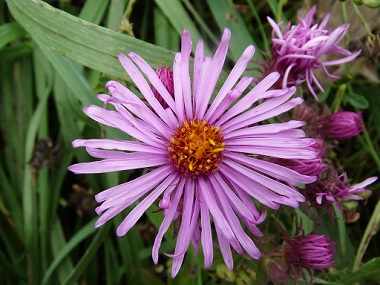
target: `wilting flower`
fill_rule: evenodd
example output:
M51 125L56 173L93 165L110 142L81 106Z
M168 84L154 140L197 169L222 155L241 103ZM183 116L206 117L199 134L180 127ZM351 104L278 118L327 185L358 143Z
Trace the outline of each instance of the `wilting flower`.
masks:
M371 192L363 188L377 181L377 177L371 177L360 183L352 186L349 186L347 182L347 174L345 173L337 177L336 171L331 168L322 174L317 181L311 184L307 185L303 192L310 204L322 213L328 213L332 220L334 217L334 204L338 210L342 212L346 207L344 203L345 201L356 200L363 200L364 198L357 194Z
M283 246L284 254L284 259L287 265L289 271L297 283L299 278L303 276L302 270L305 269L312 277L312 272L315 270L319 270L331 267L334 262L334 245L336 244L330 241L328 236L322 235L310 234L306 235L304 233L285 239Z
M366 193L371 192L363 188L371 184L377 180L377 177L371 177L360 183L352 186L347 186L347 174L343 172L343 174L336 178L336 180L327 187L323 188L321 192L317 193L316 202L321 205L324 197L327 201L335 203L340 210L341 208L341 203L338 202L341 200L363 200L363 197L357 195L361 193Z
M364 129L360 121L362 114L361 112L358 113L345 111L341 111L333 114L321 117L318 119L319 127L319 132L328 138L341 140L342 139L346 139L351 138L355 136L360 133Z
M272 19L268 17L268 21L273 28L272 39L271 59L266 66L266 72L276 70L283 74L282 83L283 87L290 86L306 82L309 89L313 96L318 100L316 93L312 87L313 83L323 92L325 91L314 74L314 70L322 68L326 75L331 78L336 79L340 77L328 73L327 66L343 64L352 60L358 56L361 51L360 50L352 54L352 53L338 45L348 30L348 24L341 26L334 30L325 28L331 14L327 14L321 23L312 26L313 16L316 10L315 4L304 18L299 18L299 25L294 25L288 24L282 33L280 27L282 23L276 24ZM346 56L340 59L328 61L322 61L322 57L329 54L337 54Z
M101 205L95 210L101 216L95 226L100 226L129 206L142 199L117 228L117 236L125 235L156 199L160 199L159 205L164 211L164 218L154 242L152 254L154 262L158 262L158 251L165 232L174 220L180 219L180 226L173 258L172 277L178 273L191 241L196 249L201 240L204 257L204 267L210 267L213 259L213 243L211 225L211 214L222 255L228 268L233 268L231 246L240 254L245 252L255 259L260 257L260 251L243 229L241 222L255 235L262 236L256 225L265 218L265 211L260 214L250 197L273 209L278 209L281 204L296 207L306 199L294 188L300 183L312 183L316 177L303 175L294 170L254 157L258 155L289 159L313 159L317 155L311 146L315 141L305 137L305 133L299 129L305 123L298 121L268 124L258 124L265 120L286 112L302 102L301 98L291 98L296 88L287 88L279 90L268 90L280 78L278 73L271 73L247 93L246 88L251 84L253 78L241 76L254 53L254 46L247 47L218 92L215 88L225 60L231 35L229 30L225 28L221 42L212 59L204 55L203 41L199 40L195 53L193 73L189 72L192 43L188 30L183 30L181 52L176 54L173 67L174 96L173 98L153 69L137 54L129 51L128 56L119 53L119 60L143 96L143 100L116 81L109 81L106 86L112 96L101 94L97 97L106 104L112 104L116 110L109 110L96 106L90 106L84 109L86 114L99 123L119 129L134 138L134 141L106 139L77 140L73 142L73 147L84 147L91 156L103 159L99 161L75 164L68 168L75 173L98 173L145 168L153 168L149 172L135 179L96 194L96 199ZM153 94L152 85L169 107L164 108ZM256 106L252 105L262 99L266 101Z

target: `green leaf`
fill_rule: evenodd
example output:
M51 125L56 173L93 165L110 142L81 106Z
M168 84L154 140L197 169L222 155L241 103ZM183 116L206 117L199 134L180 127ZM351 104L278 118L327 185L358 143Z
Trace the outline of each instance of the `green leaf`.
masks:
M359 266L371 239L379 230L380 224L380 201L378 201L376 206L368 223L357 251L357 254L355 260L354 266L354 270L355 270L360 267Z
M229 47L229 51L232 59L235 63L239 59L246 48L250 45L257 46L251 34L245 24L242 18L237 10L233 9L228 1L222 1L206 0L216 21L218 25L221 30L225 27L230 29L232 35L231 40ZM250 76L256 77L262 75L257 71L250 71L245 73ZM257 59L262 57L257 49L252 59Z
M126 0L111 0L110 6L109 7L106 25L109 29L116 31L118 31L120 24L122 20L125 8Z
M349 103L354 107L360 109L366 109L369 107L369 103L365 97L356 93L352 92L346 94L346 98Z
M175 50L178 47L179 39L177 32L173 27L168 18L164 15L160 9L156 8L154 10L155 43L159 46L169 49Z
M25 35L25 31L20 24L16 23L8 23L0 26L0 49L1 49L6 45L11 42Z
M180 36L185 28L188 29L193 41L193 43L198 41L201 37L201 35L188 14L179 0L154 0L158 7L159 6L161 10L166 16ZM210 50L205 45L205 52L210 54ZM193 51L195 51L195 45L193 45Z
M118 78L128 79L125 72L117 58L119 52L125 53L131 51L136 52L150 64L155 67L164 63L169 66L173 64L174 53L167 50L128 36L85 21L53 7L43 1L37 0L7 0L8 6L12 14L21 25L35 38L59 53L72 59L86 66Z
M380 259L379 257L371 260L363 265L356 271L337 282L337 284L353 284L360 281L362 281L360 282L372 280L370 281L380 282L380 276L379 272L380 264Z
M99 24L99 23L103 17L108 6L109 0L87 0L84 4L84 5L79 16L81 19L94 23Z
M94 92L84 77L79 71L72 61L58 54L49 48L45 45L37 42L40 48L55 69L58 73L63 79L77 97L85 106L89 105L94 102L96 97Z
M103 242L106 236L109 231L111 224L112 223L108 223L108 224L102 226L102 227L98 232L83 256L82 257L71 273L64 282L63 284L66 285L70 285L75 283L83 273L86 269L89 263L91 262L98 250L98 249Z
M67 257L70 252L81 242L86 238L95 232L96 230L94 227L94 220L92 220L74 235L61 249L56 255L53 261L50 265L44 276L42 281L42 285L46 284L50 284L49 280L52 274L57 268ZM97 236L98 237L100 233L98 233Z

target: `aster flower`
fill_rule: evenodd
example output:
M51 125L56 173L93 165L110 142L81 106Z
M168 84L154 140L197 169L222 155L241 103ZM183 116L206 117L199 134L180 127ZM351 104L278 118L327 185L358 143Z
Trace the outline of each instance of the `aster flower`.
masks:
M318 120L319 127L318 128L319 132L326 137L331 139L335 139L339 140L351 138L355 136L360 133L364 129L359 119L363 116L361 112L358 113L345 111L341 111L330 115L320 117Z
M95 226L99 227L128 207L141 200L117 228L117 236L125 235L150 206L157 200L164 211L164 217L153 246L152 257L157 264L159 248L164 235L173 221L180 219L180 226L174 253L167 255L173 258L172 277L178 273L190 243L196 248L201 241L204 257L204 267L210 267L213 259L213 243L211 226L213 222L222 255L228 268L233 269L232 248L240 254L245 253L256 259L260 257L260 252L243 228L241 222L256 236L262 235L257 226L265 217L265 210L260 214L251 198L272 209L277 209L282 205L296 207L306 199L294 188L300 183L312 183L316 177L301 174L291 169L257 158L257 155L289 159L313 159L317 155L311 146L315 141L305 137L305 133L299 129L305 123L298 121L268 124L259 124L265 120L286 112L302 102L302 98L291 98L295 91L295 87L276 90L269 90L279 77L277 72L270 74L252 89L246 91L253 79L249 77L241 77L254 53L254 46L247 47L219 91L215 90L226 56L231 35L229 30L225 28L220 44L212 58L204 55L203 40L198 41L195 54L193 73L189 72L192 43L188 30L183 30L180 53L176 53L173 68L174 98L169 92L152 68L141 57L130 51L127 56L119 53L119 60L144 98L143 100L115 80L105 84L112 96L101 94L97 97L106 104L114 105L115 111L91 105L83 110L89 117L102 124L119 129L134 138L134 141L125 140L101 139L77 140L73 142L73 147L84 147L91 156L103 160L72 165L68 168L75 173L100 173L145 168L151 168L149 172L135 179L103 191L95 196L97 202L102 203L96 210L100 217ZM152 85L168 106L164 107L154 95ZM263 103L256 106L256 102L263 99Z
M360 50L352 53L338 45L345 35L349 26L348 24L342 25L334 30L325 28L331 14L327 14L321 23L312 26L313 16L316 10L315 4L303 19L299 17L299 25L294 25L288 24L282 33L280 27L282 23L276 24L271 18L267 18L273 29L272 38L273 45L271 51L271 60L267 63L266 72L276 70L283 74L282 83L283 87L290 86L306 82L309 90L318 101L318 98L312 86L314 84L323 92L325 91L314 74L314 70L322 68L326 75L334 80L340 77L333 75L328 72L327 67L329 66L342 64L350 61L357 57L361 51ZM337 54L345 56L337 60L325 61L322 60L323 56L329 54Z

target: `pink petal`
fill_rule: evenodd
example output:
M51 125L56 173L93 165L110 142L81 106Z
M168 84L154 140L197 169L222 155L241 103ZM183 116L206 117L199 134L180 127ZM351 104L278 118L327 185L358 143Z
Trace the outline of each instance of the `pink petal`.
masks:
M231 228L216 202L215 198L212 192L208 183L206 183L203 177L199 177L198 180L200 190L199 191L202 196L202 201L205 201L214 219L214 223L219 225L219 226L223 231L224 234L233 247L241 251L240 246Z
M193 118L192 96L190 79L189 68L189 61L192 48L192 43L190 35L187 29L185 29L182 34L181 41L181 66L180 64L181 70L182 92L182 97L184 102L186 117L189 119Z
M146 188L152 189L156 186L172 172L173 168L171 165L164 165L145 174L139 177L127 182L113 187L103 191L94 196L97 202L110 201L113 203L113 199L117 197L125 197L132 196L132 197L136 195L141 191Z
M175 109L175 103L172 97L161 81L158 77L156 73L150 66L146 61L137 54L132 52L127 53L130 57L142 71L147 77L154 87L159 93L165 101L170 108L174 111Z
M229 119L246 110L252 106L256 101L263 98L261 95L266 91L277 81L281 74L274 72L267 76L247 94L236 104L218 120L216 122L217 125L221 125L228 121ZM281 95L283 90L278 90L278 95Z
M234 190L230 188L220 175L221 174L217 173L214 175L210 175L209 177L211 184L215 186L219 186L223 191L216 191L217 196L219 192L224 192L229 201L228 202L234 205L240 215L250 221L255 221L255 218L252 212L253 212L258 215L256 207L248 209L247 206L235 195Z
M254 137L258 135L263 135L270 136L270 134L279 133L284 131L301 127L307 123L300 121L296 121L292 120L284 123L276 123L263 125L259 125L242 129L232 131L224 134L224 139L226 140L241 137ZM305 137L304 131L298 130L300 134L299 138ZM286 137L284 134L282 137Z
M203 102L206 102L207 104L201 104L197 110L196 114L199 119L203 119L207 106L210 100L216 85L217 81L218 80L225 60L227 54L229 42L231 37L231 32L225 27L220 44L215 53L210 66L208 76L200 80L199 84L205 86L203 95L205 99Z
M134 151L151 153L156 154L167 154L167 149L164 145L152 146L139 142L135 142L126 140L99 139L88 139L90 140L77 139L72 142L74 148L81 147L85 147L105 149L115 149L123 151Z
M143 95L153 109L164 122L170 121L170 118L167 113L162 106L155 97L151 88L146 81L144 77L129 58L119 52L118 56L121 63L131 78Z
M116 171L136 169L148 167L152 167L162 165L167 163L167 156L154 156L143 154L137 153L133 153L129 158L121 159L106 159L99 161L75 164L68 167L69 170L77 174L86 173L103 173Z
M183 122L185 120L184 103L184 99L182 93L183 88L182 84L182 80L181 61L181 55L180 53L176 53L174 62L173 67L173 75L174 93L176 108L176 114L179 122Z
M175 193L174 197L171 202L171 205L169 210L165 215L155 239L152 251L152 258L155 264L157 264L158 260L158 251L161 245L162 240L164 235L168 229L176 213L180 198L181 198L183 192L184 184L186 180L185 179L181 179L179 184L175 191Z
M233 268L233 259L229 241L227 239L218 225L215 224L215 229L218 237L218 241L223 258L225 263L229 270L232 270Z
M206 201L201 201L200 203L201 215L201 228L202 226L201 237L202 246L204 257L204 268L207 268L211 266L213 259L213 244L211 228L210 216Z
M222 201L226 200L224 196L223 192L220 192L218 196L223 199L223 200L220 201L220 204L223 208L228 221L237 237L239 241L245 250L251 257L255 259L259 259L261 255L260 252L251 239L244 231L239 221L231 207L227 201Z
M117 228L117 235L122 236L126 234L130 229L144 213L152 204L166 189L174 180L178 179L179 174L171 174L153 191L133 209Z
M243 53L231 71L223 85L207 111L205 118L207 120L211 123L219 117L212 114L218 109L218 107L224 99L227 94L229 90L231 90L245 70L248 64L251 60L254 54L255 50L254 46L248 46ZM247 88L241 88L243 92Z
M239 154L231 153L226 151L225 156L230 158L237 162L244 164L255 169L259 171L275 178L286 182L293 186L297 186L299 184L306 184L314 182L316 179L316 177L303 175L293 170L277 164L258 159Z
M294 204L297 208L299 204L295 201L304 202L305 200L304 196L295 189L275 180L247 168L231 160L225 158L224 162L231 167L236 171L244 175L250 179L268 188L279 195L284 196L291 198L295 200Z

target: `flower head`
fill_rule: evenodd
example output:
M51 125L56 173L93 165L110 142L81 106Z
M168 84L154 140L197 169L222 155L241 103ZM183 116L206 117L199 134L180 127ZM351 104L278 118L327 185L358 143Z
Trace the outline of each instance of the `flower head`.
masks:
M321 117L318 119L319 127L319 132L323 134L326 137L332 139L338 139L338 140L351 138L355 136L360 133L364 129L360 121L362 114L361 112L358 113L345 111L341 111L333 114Z
M273 44L271 52L272 59L268 64L267 69L273 70L277 70L284 75L282 82L284 87L306 82L309 89L313 96L318 100L316 93L312 87L313 83L323 92L325 91L314 74L314 70L322 68L326 75L331 78L335 79L340 78L329 73L327 69L328 66L343 64L352 60L358 56L361 51L352 53L338 45L348 30L348 25L343 25L334 30L325 28L331 14L327 14L321 23L312 26L313 16L316 10L315 4L304 18L299 18L299 25L294 25L288 24L282 33L280 28L281 23L277 24L268 16L268 21L273 28L272 39ZM346 57L335 60L327 61L322 61L322 57L328 54L338 54Z
M143 100L116 81L109 81L106 86L112 96L102 94L97 97L105 103L113 105L116 110L109 110L96 106L90 106L84 109L86 114L99 123L119 129L134 138L134 140L94 139L73 141L73 147L86 147L88 154L103 160L72 165L68 168L75 173L98 173L145 168L153 169L138 178L106 190L96 195L97 202L102 203L96 210L100 217L95 226L99 227L126 208L141 200L117 228L117 235L121 236L127 233L148 208L157 200L164 211L164 217L153 246L152 257L156 264L158 260L158 251L165 232L173 221L180 219L180 226L174 253L167 255L173 258L172 277L178 273L190 243L197 249L201 241L204 255L204 267L210 267L213 259L212 221L217 235L221 252L228 269L233 267L231 247L240 254L245 253L256 259L260 257L260 252L243 228L241 222L256 236L262 235L257 226L265 217L265 211L260 213L251 198L270 208L277 209L282 205L296 207L306 199L295 188L300 183L312 183L316 177L301 174L291 169L258 158L258 155L289 159L313 159L317 155L312 147L314 140L305 137L305 133L299 129L305 123L298 121L268 124L260 124L265 120L286 112L302 102L301 98L291 98L296 88L269 90L279 77L278 73L270 74L252 89L246 91L253 79L249 77L241 77L254 53L254 46L247 47L218 92L215 88L226 57L231 34L229 30L225 28L220 44L212 58L204 55L203 41L199 41L196 48L193 71L190 75L189 68L192 43L187 29L182 34L181 52L176 54L173 66L174 98L157 74L142 58L130 51L127 56L119 53L119 60L144 98ZM152 85L168 106L164 108L152 91ZM261 99L266 99L262 104L256 105Z
M303 277L302 269L306 269L312 277L312 270L319 270L331 267L334 262L334 247L335 243L329 241L329 236L312 234L306 235L304 233L285 239L283 246L284 254L284 259L296 282L302 275Z

